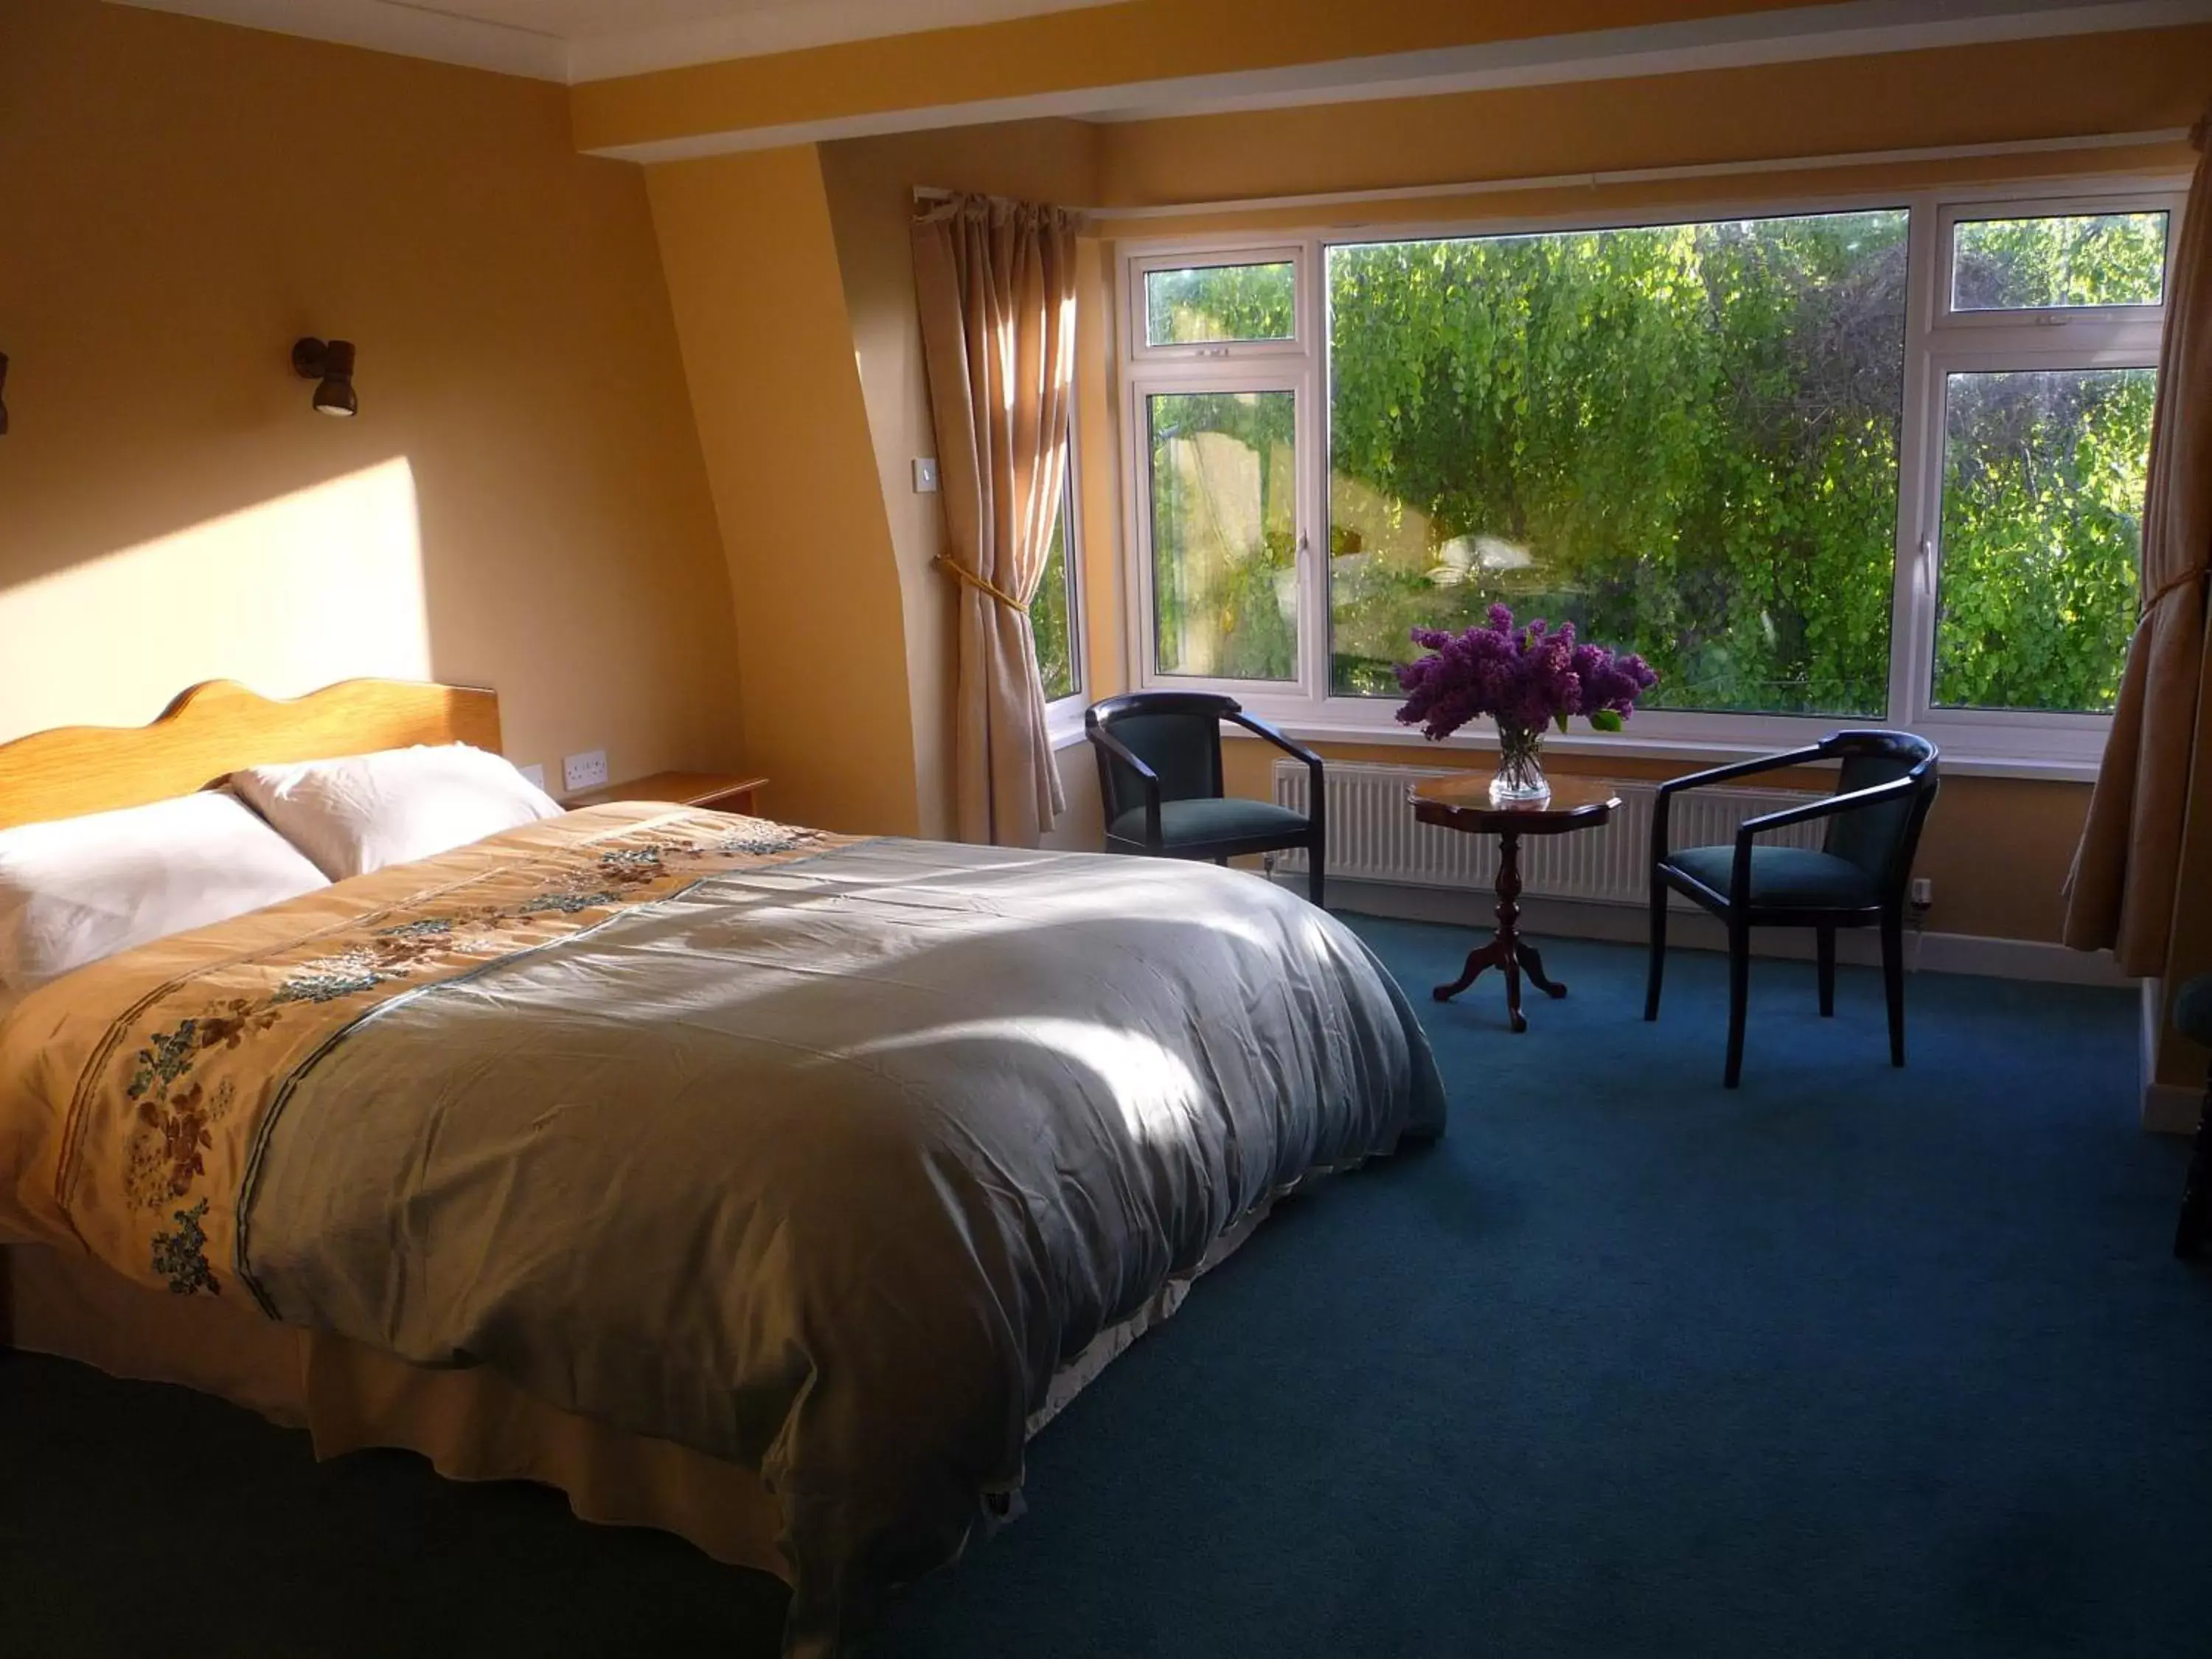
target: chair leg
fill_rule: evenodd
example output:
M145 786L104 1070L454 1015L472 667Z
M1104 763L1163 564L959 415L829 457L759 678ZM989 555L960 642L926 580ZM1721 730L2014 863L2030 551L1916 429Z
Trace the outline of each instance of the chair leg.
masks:
M1724 1086L1735 1089L1740 1083L1747 1012L1749 959L1749 927L1731 919L1729 933L1729 1017Z
M2209 1086L2197 1132L2174 1239L2174 1254L2181 1259L2192 1258L2202 1250L2212 1220L2212 1086Z
M1655 875L1652 881L1650 904L1650 957L1647 981L1647 993L1644 1017L1646 1021L1655 1021L1658 1015L1663 977L1668 907L1668 892L1664 884Z
M1905 1066L1905 1002L1902 910L1886 910L1881 921L1881 939L1892 1066L1898 1067Z
M1832 1018L1834 1012L1835 969L1836 963L1836 929L1832 926L1822 925L1817 928L1817 945L1820 1012L1823 1018Z
M1324 887L1325 841L1324 834L1317 832L1313 836L1308 848L1310 873L1309 891L1310 901L1316 908L1322 908Z

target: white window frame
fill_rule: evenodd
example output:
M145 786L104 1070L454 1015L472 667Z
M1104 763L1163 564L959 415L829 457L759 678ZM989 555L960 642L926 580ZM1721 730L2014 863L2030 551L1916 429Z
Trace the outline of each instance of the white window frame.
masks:
M2182 202L2179 194L2168 189L2067 196L1982 196L1972 200L1942 201L1936 216L1939 268L1935 292L1935 323L1944 328L2061 327L2081 322L2161 324L2177 246ZM1955 309L1951 261L1958 223L1995 219L2076 216L2160 211L2166 215L2166 240L2161 301L2156 305Z
M1078 474L1079 451L1073 415L1071 409L1063 480L1061 507L1066 578L1068 592L1067 622L1073 684L1068 696L1046 700L1045 709L1048 744L1055 750L1084 739L1084 715L1090 703L1091 659L1085 619L1085 579L1080 506L1083 499Z
M1127 339L1132 358L1138 361L1220 363L1253 357L1302 357L1319 343L1310 329L1303 301L1307 287L1304 277L1303 240L1269 246L1241 241L1224 245L1222 251L1231 257L1216 258L1190 244L1179 244L1175 251L1152 255L1135 254L1128 259ZM1206 342L1153 345L1149 343L1148 276L1155 271L1290 264L1293 268L1294 291L1293 335L1288 339Z
M2109 714L1942 708L1932 705L1932 660L1939 582L1943 399L1948 374L1962 370L2155 366L2164 307L2078 307L2034 312L1952 312L1949 253L1960 218L2156 210L2168 213L2167 295L2186 180L2130 177L1773 200L1724 201L1610 214L1380 226L1262 240L1215 236L1124 244L1122 259L1129 325L1121 355L1127 635L1133 684L1143 687L1219 690L1306 739L1395 743L1425 741L1394 720L1395 700L1330 696L1328 518L1328 249L1381 241L1614 228L1896 208L1911 213L1888 702L1881 714L1856 716L1644 710L1619 736L1574 731L1552 741L1562 748L1703 760L1775 751L1856 724L1909 728L1936 741L1954 771L2073 779L2094 775L2111 722ZM1254 682L1158 673L1155 657L1147 398L1158 392L1289 389L1296 393L1298 674L1294 682ZM1145 345L1144 272L1208 264L1278 263L1295 263L1297 340L1211 349ZM1494 748L1487 722L1475 722L1446 742L1451 748Z
M1249 701L1293 700L1302 707L1320 698L1326 686L1325 647L1318 678L1311 644L1317 623L1326 641L1326 583L1313 580L1309 483L1318 459L1315 453L1316 400L1312 389L1300 372L1258 364L1227 365L1209 362L1202 383L1186 377L1162 381L1139 370L1129 377L1132 465L1125 470L1131 495L1132 545L1140 540L1146 554L1130 574L1133 657L1141 684L1152 688L1219 691ZM1297 658L1292 680L1253 681L1162 672L1158 665L1150 471L1150 433L1146 404L1152 394L1279 392L1293 396L1294 463L1293 501L1297 601Z

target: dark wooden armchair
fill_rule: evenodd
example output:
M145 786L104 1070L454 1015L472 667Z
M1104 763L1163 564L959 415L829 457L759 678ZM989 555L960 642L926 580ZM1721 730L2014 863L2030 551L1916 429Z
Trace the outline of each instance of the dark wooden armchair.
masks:
M1893 1066L1904 1065L1903 918L1912 862L1922 829L1939 787L1936 746L1913 734L1881 731L1838 731L1799 750L1698 773L1660 785L1653 814L1650 875L1650 952L1645 1019L1656 1019L1662 981L1669 892L1680 892L1727 922L1730 963L1729 1018L1724 1085L1735 1088L1740 1083L1747 994L1750 928L1765 925L1816 928L1820 1014L1833 1016L1836 930L1872 925L1880 927ZM1670 801L1682 792L1784 768L1838 758L1843 762L1836 792L1826 799L1744 822L1732 845L1669 850ZM1759 845L1760 834L1822 817L1828 820L1824 844L1820 850Z
M1202 692L1144 691L1105 700L1086 711L1085 731L1097 757L1108 851L1221 861L1235 855L1304 848L1309 854L1310 899L1318 906L1323 899L1326 805L1322 759L1225 696ZM1309 813L1302 814L1269 802L1224 798L1220 726L1224 721L1241 726L1310 768Z

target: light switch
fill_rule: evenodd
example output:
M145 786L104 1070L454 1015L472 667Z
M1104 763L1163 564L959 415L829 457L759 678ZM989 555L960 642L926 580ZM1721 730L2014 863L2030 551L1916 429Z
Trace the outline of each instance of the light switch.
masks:
M543 763L532 763L519 769L524 778L534 787L544 792L546 786L546 779Z
M912 463L914 491L920 494L934 493L939 489L938 464L935 459L915 458Z

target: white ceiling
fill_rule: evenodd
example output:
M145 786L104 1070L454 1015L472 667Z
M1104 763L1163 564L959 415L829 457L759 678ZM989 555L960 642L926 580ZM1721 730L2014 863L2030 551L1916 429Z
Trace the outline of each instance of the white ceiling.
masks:
M570 83L690 64L1114 3L1120 0L114 0L121 3Z

